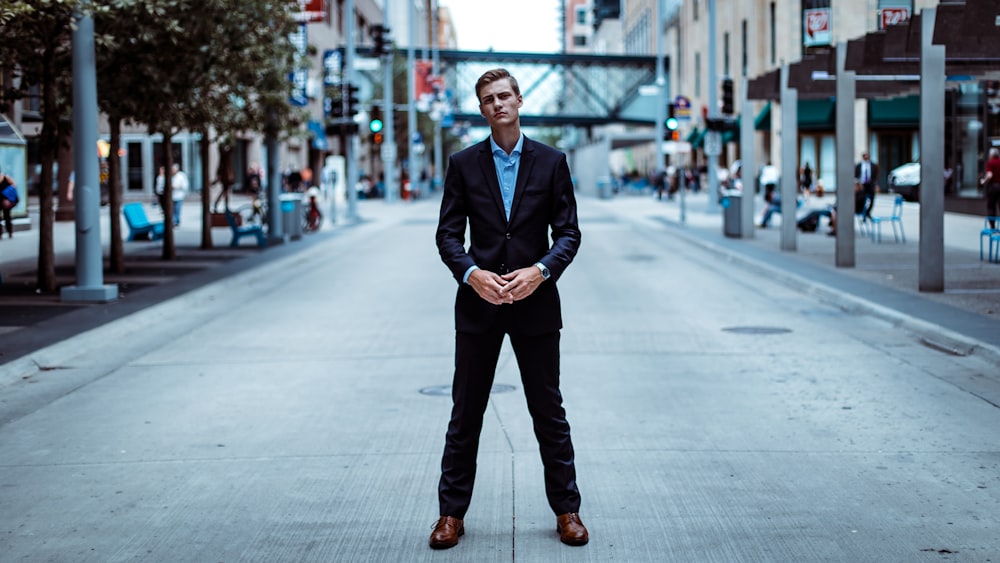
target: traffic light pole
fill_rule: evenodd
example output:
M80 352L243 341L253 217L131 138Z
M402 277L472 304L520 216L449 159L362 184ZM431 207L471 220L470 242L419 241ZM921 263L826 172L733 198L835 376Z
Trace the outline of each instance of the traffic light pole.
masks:
M356 144L357 136L349 133L345 136L346 142L342 144L346 166L346 195L347 205L346 218L348 222L355 222L359 219L357 211L357 192L355 187L358 181L358 154ZM354 15L354 0L345 0L344 13L348 15L345 19L345 68L342 91L347 98L351 96L349 85L355 84L355 35L356 19ZM345 118L353 118L353 116L345 113Z
M708 14L708 80L708 115L710 119L717 119L719 115L717 92L718 83L717 79L716 54L716 0L708 0L707 10ZM709 198L707 211L711 213L718 212L719 192L718 168L719 156L721 149L721 132L709 130L706 134L705 141L705 151L707 158L707 172L709 187Z
M666 162L664 146L665 142L664 128L666 116L666 108L667 98L665 73L663 28L665 7L665 0L658 0L657 5L656 30L656 47L657 51L656 64L657 110L654 133L654 137L656 141L656 153L657 157L656 174L666 174Z
M383 67L383 128L384 134L380 152L383 163L383 175L384 197L386 202L391 202L395 200L397 195L395 173L397 150L395 135L393 95L393 57L390 49L390 54L380 56ZM387 11L390 4L388 1L385 5Z

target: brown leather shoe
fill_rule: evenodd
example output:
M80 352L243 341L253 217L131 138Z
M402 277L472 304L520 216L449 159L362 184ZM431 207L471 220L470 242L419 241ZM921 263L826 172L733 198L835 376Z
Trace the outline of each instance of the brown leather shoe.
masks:
M568 513L557 516L557 531L560 535L560 540L565 544L575 546L582 546L589 542L589 535L587 530L582 522L578 513Z
M445 549L453 547L458 544L459 536L464 535L464 529L463 520L448 516L441 516L435 525L429 540L429 544L432 549Z

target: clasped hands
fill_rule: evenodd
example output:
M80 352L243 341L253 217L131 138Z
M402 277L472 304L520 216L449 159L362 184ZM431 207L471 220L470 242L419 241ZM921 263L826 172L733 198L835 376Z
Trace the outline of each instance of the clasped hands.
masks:
M510 304L528 297L533 293L544 280L539 269L533 265L502 275L481 269L474 270L470 275L467 281L481 298L494 305Z

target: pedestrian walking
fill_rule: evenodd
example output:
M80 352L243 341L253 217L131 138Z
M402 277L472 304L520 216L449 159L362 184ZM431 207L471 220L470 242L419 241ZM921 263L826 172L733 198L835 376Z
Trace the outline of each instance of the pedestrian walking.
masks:
M989 157L985 165L985 172L984 179L987 210L987 216L995 217L1000 216L1000 149L996 148L991 148L989 152ZM990 228L996 228L996 220L990 220Z
M187 175L180 168L179 164L173 163L172 167L171 182L171 195L173 210L173 226L180 226L182 204L189 188L189 181ZM165 207L166 203L163 199L164 183L161 177L157 177L157 183L158 193L161 197L161 205Z
M0 229L0 237L1 239L5 229L9 239L13 237L13 229L12 210L19 202L19 196L16 187L16 182L9 176L0 172L0 214L2 214L3 225L4 229Z
M875 195L878 190L878 185L879 169L878 165L870 160L870 156L868 152L864 152L861 156L861 161L855 166L855 173L856 191L861 191L864 195L865 200L864 209L855 208L855 213L862 213L865 219L871 220L871 213L874 205ZM861 201L859 195L857 202Z
M578 515L581 499L576 480L574 452L559 385L561 311L556 282L575 257L581 240L572 179L565 154L522 135L518 114L523 101L516 79L502 68L484 72L475 85L480 110L492 130L488 138L449 157L436 236L440 256L459 284L455 307L456 338L452 412L446 436L438 493L440 516L429 539L430 546L438 550L455 546L464 532L464 518L472 496L480 434L503 340L507 334L518 362L523 387L541 455L547 500L556 517L556 529L563 544L585 545L590 535ZM466 249L466 229L470 234L470 247Z

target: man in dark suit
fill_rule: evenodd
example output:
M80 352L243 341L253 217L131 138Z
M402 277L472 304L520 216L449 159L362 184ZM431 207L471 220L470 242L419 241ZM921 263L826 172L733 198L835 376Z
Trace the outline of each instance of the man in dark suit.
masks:
M480 433L504 337L508 334L520 369L521 379L543 462L546 496L557 518L557 530L564 544L584 545L589 535L578 515L580 496L576 482L573 447L559 389L559 342L562 325L560 302L556 282L576 255L581 240L573 185L565 154L526 137L520 131L519 112L523 100L516 80L503 68L484 73L475 86L481 112L491 128L491 137L451 156L446 173L436 240L441 258L459 284L455 307L456 345L452 415L448 426L439 487L440 517L430 537L430 547L440 549L455 546L464 531L463 518L469 506L473 490ZM467 226L472 240L467 251L465 246Z
M864 207L863 211L865 219L871 220L871 212L874 205L875 195L878 190L879 166L870 160L869 154L866 152L862 154L862 160L855 166L855 173L856 191L861 192L856 197L855 213L863 212L858 205L862 204L861 193L864 197Z

